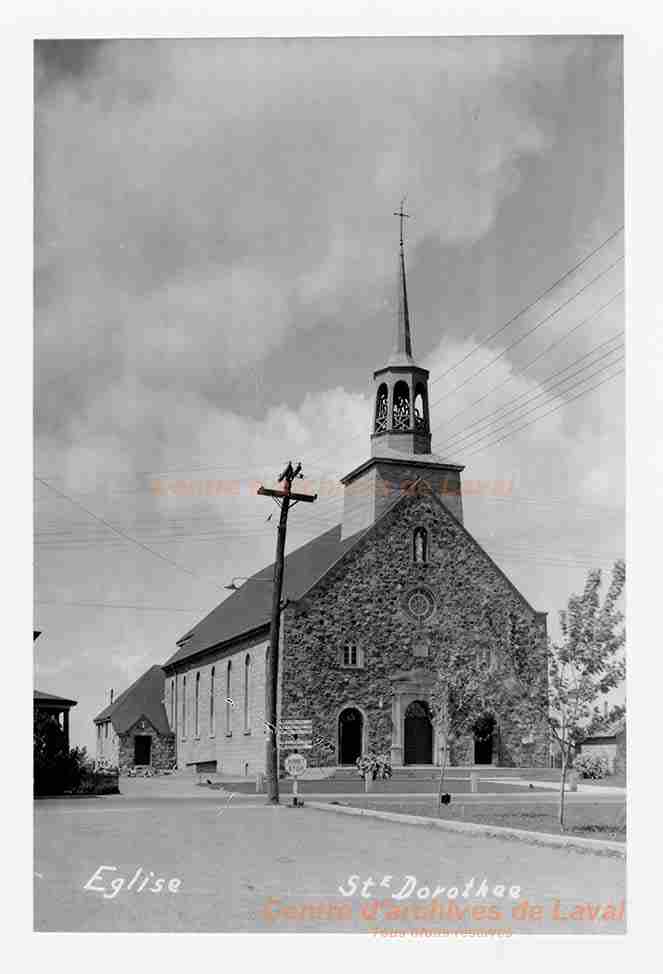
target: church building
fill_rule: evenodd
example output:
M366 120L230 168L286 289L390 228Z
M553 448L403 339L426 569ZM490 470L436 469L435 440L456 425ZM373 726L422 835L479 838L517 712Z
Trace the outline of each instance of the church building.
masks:
M427 371L413 357L402 234L399 259L399 301L395 343L386 363L374 372L374 406L368 459L342 477L344 500L342 522L286 556L280 633L279 718L281 728L298 721L310 739L306 754L310 766L352 766L362 754L387 754L393 767L440 765L445 744L431 719L430 704L435 682L435 649L446 632L462 630L476 647L477 666L490 666L485 616L496 612L509 628L535 632L529 652L540 653L546 641L546 614L533 608L463 525L462 465L448 462L432 453ZM268 648L273 567L268 565L179 639L176 650L164 665L166 712L175 737L178 768L250 775L265 771L265 673ZM504 714L487 714L475 731L449 747L453 765L546 766L548 759L548 739L544 721L524 731Z

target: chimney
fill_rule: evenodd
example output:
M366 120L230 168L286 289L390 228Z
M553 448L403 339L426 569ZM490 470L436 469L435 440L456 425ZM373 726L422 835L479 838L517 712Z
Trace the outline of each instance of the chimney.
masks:
M114 695L114 690L112 687L110 690L110 701L111 705L113 703Z

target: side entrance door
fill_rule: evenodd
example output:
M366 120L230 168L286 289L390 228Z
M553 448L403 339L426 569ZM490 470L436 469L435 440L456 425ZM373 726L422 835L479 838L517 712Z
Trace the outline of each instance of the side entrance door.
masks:
M150 765L151 761L151 744L152 738L148 735L136 735L134 739L134 765Z

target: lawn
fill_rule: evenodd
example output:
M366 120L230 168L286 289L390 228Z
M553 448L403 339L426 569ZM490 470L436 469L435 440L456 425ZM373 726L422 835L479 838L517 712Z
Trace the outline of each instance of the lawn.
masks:
M558 811L555 798L545 802L531 801L521 804L511 801L507 804L498 802L488 804L464 803L459 799L444 807L438 813L435 803L419 800L385 801L359 798L342 802L342 804L406 814L506 827L557 834L561 833L558 821ZM565 817L565 834L616 841L626 841L626 811L623 802L579 803L574 802L567 805Z

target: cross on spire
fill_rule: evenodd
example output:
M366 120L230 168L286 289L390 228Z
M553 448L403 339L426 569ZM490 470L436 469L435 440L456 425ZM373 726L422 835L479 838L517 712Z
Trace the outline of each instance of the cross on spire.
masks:
M403 219L410 218L410 215L404 212L403 208L405 201L406 197L403 197L400 202L399 211L394 211L394 215L399 217L400 221L400 246L402 250L404 243L403 233L404 227Z

